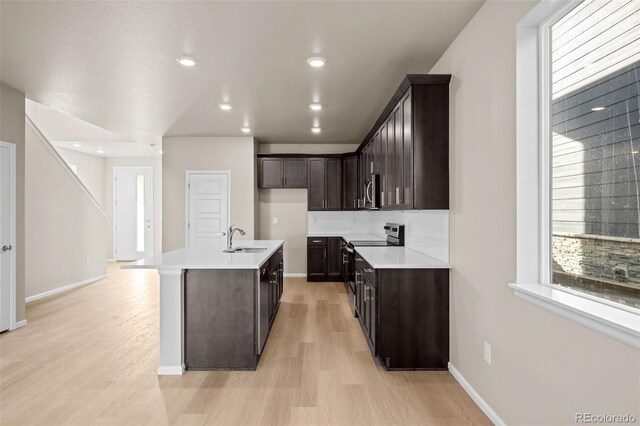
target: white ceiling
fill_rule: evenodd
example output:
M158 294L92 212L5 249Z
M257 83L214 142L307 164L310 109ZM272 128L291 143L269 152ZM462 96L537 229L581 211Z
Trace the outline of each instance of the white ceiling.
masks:
M104 143L160 144L163 135L245 136L239 129L247 124L262 143L359 143L406 73L426 73L485 0L409 2L332 2L328 1L274 2L181 2L61 2L1 2L0 78L21 91L30 99L94 124L125 140ZM309 56L325 56L326 67L314 70L305 63ZM185 69L175 59L184 54L197 58L198 66ZM316 100L325 106L321 112L311 112L307 106ZM220 110L217 104L226 101L235 107L227 113ZM318 136L309 131L314 123L323 127Z
M53 109L49 107L27 99L25 109L28 116L49 141L54 146L103 157L125 157L132 156L155 157L162 155L160 145L154 147L147 144L138 143L65 113Z

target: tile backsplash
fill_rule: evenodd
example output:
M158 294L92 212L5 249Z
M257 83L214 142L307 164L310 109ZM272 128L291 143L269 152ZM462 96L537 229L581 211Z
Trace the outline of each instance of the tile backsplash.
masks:
M370 218L367 211L341 211L337 212L327 211L313 211L308 213L308 232L331 232L370 233Z
M308 212L308 232L335 232L370 233L385 238L383 227L387 222L405 224L405 246L426 254L445 262L449 262L449 210L405 210L403 211L368 211L346 212Z

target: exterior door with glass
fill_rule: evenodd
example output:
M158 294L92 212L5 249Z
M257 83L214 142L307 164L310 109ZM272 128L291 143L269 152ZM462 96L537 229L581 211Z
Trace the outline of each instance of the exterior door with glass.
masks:
M152 256L153 252L152 181L152 167L114 167L114 260L136 260Z

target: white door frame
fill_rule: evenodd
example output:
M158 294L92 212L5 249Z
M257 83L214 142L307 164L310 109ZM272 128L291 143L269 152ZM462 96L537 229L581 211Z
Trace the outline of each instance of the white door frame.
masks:
M187 170L185 176L185 218L184 222L185 236L185 247L189 247L189 229L190 207L190 196L189 185L191 176L201 174L219 174L227 176L227 211L228 225L231 220L231 216L230 212L231 208L231 172L227 170L219 171L207 171Z
M113 166L112 183L113 192L112 199L112 214L113 252L113 257L114 261L117 261L116 253L117 245L117 236L116 227L117 223L116 206L116 169L149 169L151 178L150 181L150 201L151 207L150 211L151 223L151 242L150 249L152 256L154 252L154 232L155 228L154 211L154 189L153 166Z
M9 215L10 225L10 239L12 248L9 252L11 269L10 274L9 297L10 301L9 326L9 330L16 330L16 251L17 247L16 238L16 144L0 141L0 147L7 148L9 152L11 168L10 177L10 201L11 207Z

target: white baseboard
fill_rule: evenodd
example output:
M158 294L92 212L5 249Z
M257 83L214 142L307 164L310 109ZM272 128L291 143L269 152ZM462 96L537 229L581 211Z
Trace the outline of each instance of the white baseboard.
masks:
M184 366L159 366L157 370L157 375L183 375L185 369Z
M87 285L100 280L106 278L106 275L102 275L85 280L64 286L28 297L25 299L25 303L27 303L41 299L47 297L82 286Z
M27 321L25 318L24 320L18 321L15 324L14 330L21 328L27 325Z
M284 277L305 277L308 275L305 273L284 273Z
M455 367L449 361L448 366L449 371L468 394L484 413L495 425L502 426L506 426L506 424L489 405L467 381Z

